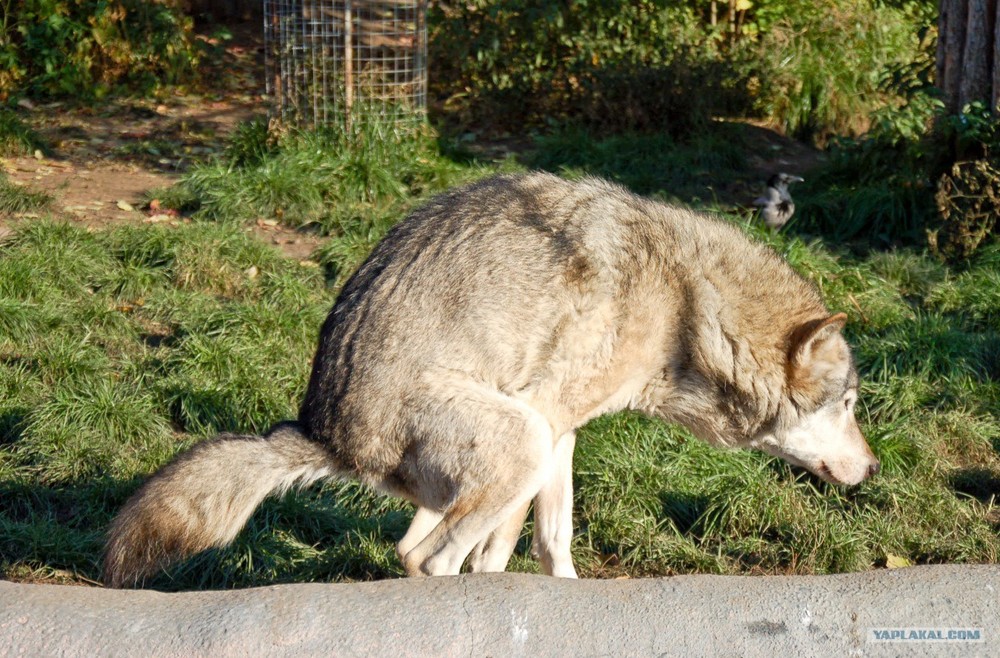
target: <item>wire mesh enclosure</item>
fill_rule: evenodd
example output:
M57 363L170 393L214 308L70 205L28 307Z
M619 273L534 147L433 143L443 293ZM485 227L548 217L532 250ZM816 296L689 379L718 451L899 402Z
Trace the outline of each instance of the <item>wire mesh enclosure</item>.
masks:
M401 121L421 122L425 113L427 82L426 59L427 45L426 0L264 0L265 39L267 90L282 121L305 127L318 127L344 121L347 127L375 114Z

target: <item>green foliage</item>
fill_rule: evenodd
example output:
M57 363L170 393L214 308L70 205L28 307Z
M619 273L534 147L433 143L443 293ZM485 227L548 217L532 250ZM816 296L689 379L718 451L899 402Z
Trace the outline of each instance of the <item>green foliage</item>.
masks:
M23 93L38 97L64 97L98 99L120 86L142 93L155 89L158 85L186 82L193 79L199 53L193 39L191 19L183 15L176 0L0 0L0 98Z
M947 117L943 131L943 137L953 143L953 159L958 161L979 159L995 161L1000 154L1000 124L993 110L980 100L964 107L960 113Z
M430 57L435 92L443 98L451 119L464 123L491 123L515 131L525 126L572 122L600 130L658 130L680 136L706 124L710 116L760 114L796 135L823 142L833 134L862 133L873 110L895 104L898 96L883 84L902 67L928 59L928 36L936 18L936 5L929 0L899 3L846 0L820 4L799 1L719 4L715 22L707 3L672 3L659 0L625 3L598 1L566 3L478 0L473 2L434 4L430 20L434 28Z
M193 167L166 201L197 208L197 216L218 221L244 221L264 217L275 217L290 225L319 224L326 233L337 233L347 228L358 215L369 215L381 207L395 205L445 187L462 173L452 163L440 157L433 135L422 125L412 126L398 117L373 117L363 122L355 122L349 132L339 126L317 131L277 130L270 132L261 121L238 128L222 157L214 162Z
M968 106L958 116L943 115L943 106L927 81L910 81L905 87L905 104L876 112L871 130L859 139L835 139L826 165L811 174L807 183L796 189L796 198L800 225L834 240L864 240L868 245L907 244L929 244L933 252L952 261L961 261L994 238L996 217L1000 211L1000 180L993 161L1000 150L1000 134L994 117L979 103Z
M579 121L589 126L616 130L650 128L679 134L705 122L712 113L740 100L740 80L726 80L726 67L708 33L700 29L691 8L659 0L624 3L604 1L557 3L522 0L515 2L478 1L463 3L434 5L431 22L435 27L431 40L430 67L435 73L436 90L465 121L498 123L510 127L549 122Z
M831 3L788 2L772 6L761 29L759 47L754 57L760 57L758 77L760 85L758 108L768 117L794 135L823 142L832 135L859 134L867 128L867 118L879 108L892 106L898 95L887 82L898 71L916 64L926 68L931 60L930 47L920 39L934 22L924 7L930 3L911 3L898 6L894 3L873 3L868 0L838 0Z

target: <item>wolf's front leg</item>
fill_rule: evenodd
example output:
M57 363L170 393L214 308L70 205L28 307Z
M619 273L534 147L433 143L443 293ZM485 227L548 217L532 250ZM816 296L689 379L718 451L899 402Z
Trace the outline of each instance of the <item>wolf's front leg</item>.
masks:
M543 569L546 574L558 577L577 578L571 555L571 544L573 533L572 513L573 509L572 461L575 445L575 432L568 432L559 438L553 452L552 474L535 498L534 503L535 524L534 549Z

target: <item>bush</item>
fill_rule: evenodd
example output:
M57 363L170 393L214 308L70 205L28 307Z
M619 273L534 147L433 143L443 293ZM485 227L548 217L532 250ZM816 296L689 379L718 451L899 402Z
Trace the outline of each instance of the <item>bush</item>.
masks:
M938 227L928 232L929 245L934 252L949 260L966 260L992 234L1000 212L1000 173L987 159L968 162L956 163L950 172L943 175L939 181L935 199L939 216Z
M933 49L921 37L933 23L934 13L927 2L877 4L866 0L838 0L832 3L785 3L766 17L772 24L764 23L757 54L760 58L758 110L792 135L824 143L831 135L859 135L869 128L868 117L878 108L894 105L899 95L889 82L894 72L913 63L926 64Z
M721 15L712 16L707 3L673 3L661 0L621 3L604 0L566 3L541 2L537 0L474 0L462 3L435 3L429 22L435 26L430 45L432 88L460 122L497 124L509 128L571 121L602 130L656 129L679 137L716 115L762 115L796 135L823 141L833 133L863 133L872 110L895 103L898 97L882 83L899 67L917 60L936 17L936 5L929 0L886 3L867 0L842 0L820 4L788 0L765 3L717 3Z
M181 13L179 0L25 0L21 1L1 0L3 12L0 22L0 100L22 93L37 97L71 97L89 99L100 98L120 86L147 93L159 84L188 82L194 78L198 55L192 32L192 20Z
M688 130L727 106L740 103L740 79L724 84L728 70L709 32L700 28L693 9L660 0L623 3L609 1L557 3L522 0L509 1L475 0L456 4L435 3L430 21L436 26L429 44L433 89L464 121L496 123L509 128L575 120L594 128L614 130L654 128L677 134Z

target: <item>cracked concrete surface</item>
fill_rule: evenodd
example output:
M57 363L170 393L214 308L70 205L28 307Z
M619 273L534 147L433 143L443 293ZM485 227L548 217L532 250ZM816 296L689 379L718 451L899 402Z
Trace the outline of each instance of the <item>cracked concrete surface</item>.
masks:
M771 655L998 655L1000 651L1000 566L936 566L829 576L752 577L690 576L645 580L573 581L520 574L487 574L346 584L283 585L257 589L167 594L150 591L114 591L91 588L0 583L0 656L39 655L245 656L250 655L420 656ZM890 643L873 641L873 629L981 629L980 642L929 640Z

